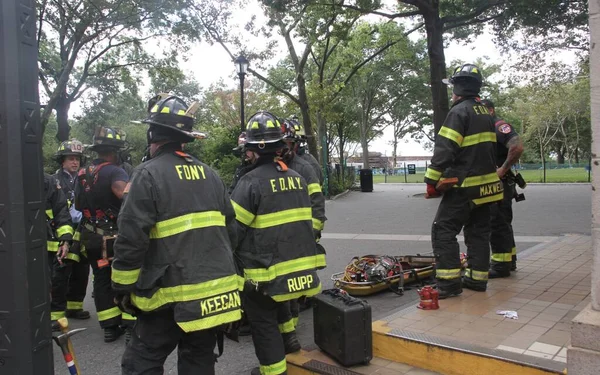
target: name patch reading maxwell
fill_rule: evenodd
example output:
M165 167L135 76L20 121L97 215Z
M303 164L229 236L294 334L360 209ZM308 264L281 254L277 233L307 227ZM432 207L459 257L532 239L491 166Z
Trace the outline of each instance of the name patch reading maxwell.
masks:
M202 315L205 316L224 311L230 310L235 308L239 308L241 304L240 297L238 292L232 292L205 299L200 301L200 304Z
M177 172L178 176L181 180L185 179L186 180L195 180L206 179L204 171L203 166L197 165L176 165L175 168Z
M301 181L301 177L282 177L277 179L270 179L270 182L273 192L280 192L290 190L303 190Z
M486 196L493 195L498 193L503 192L503 186L501 182L500 182L498 183L497 183L486 185L480 187L480 196Z
M308 289L310 289L313 282L313 276L311 275L307 275L305 276L301 276L294 278L289 279L287 280L288 288L289 292L293 292L300 291Z

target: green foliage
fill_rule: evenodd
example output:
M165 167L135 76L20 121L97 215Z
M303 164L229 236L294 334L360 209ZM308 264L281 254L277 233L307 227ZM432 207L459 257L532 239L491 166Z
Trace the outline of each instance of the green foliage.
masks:
M44 165L43 166L44 172L52 174L60 167L58 162L56 160L55 155L59 147L59 143L54 136L55 132L57 128L57 122L53 116L48 123L47 127L48 131L44 132L42 144L43 158Z

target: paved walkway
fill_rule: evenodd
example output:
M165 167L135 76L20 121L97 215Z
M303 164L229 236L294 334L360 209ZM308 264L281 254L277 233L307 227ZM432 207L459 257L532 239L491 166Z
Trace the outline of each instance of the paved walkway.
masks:
M513 273L510 278L490 280L487 293L475 292L465 289L461 296L440 301L440 310L422 311L413 306L401 310L384 319L390 327L468 344L562 362L566 362L566 348L570 343L570 322L589 302L590 285L591 237L584 235L566 235L547 243L539 244L520 255L517 272ZM501 310L512 310L517 312L518 320L506 318L496 312Z

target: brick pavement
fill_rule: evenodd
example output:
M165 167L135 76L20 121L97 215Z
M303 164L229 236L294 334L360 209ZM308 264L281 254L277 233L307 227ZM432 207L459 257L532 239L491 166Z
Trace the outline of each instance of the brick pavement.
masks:
M396 328L492 349L497 349L566 363L566 348L570 343L570 322L589 302L590 287L591 237L584 235L565 235L551 242L539 245L529 250L519 259L517 272L513 272L510 278L489 280L487 292L475 292L465 289L461 296L440 301L440 310L422 311L413 306L397 312L384 319L390 328ZM498 310L515 310L518 314L518 320L509 319L497 314Z

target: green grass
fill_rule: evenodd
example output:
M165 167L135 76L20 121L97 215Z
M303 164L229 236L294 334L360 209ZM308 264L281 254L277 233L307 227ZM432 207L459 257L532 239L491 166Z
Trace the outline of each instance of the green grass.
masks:
M588 172L583 168L566 168L562 169L546 169L546 182L551 183L588 182ZM386 182L391 183L402 183L406 182L410 183L422 183L424 179L424 173L419 173L412 175L406 175L406 181L404 175L387 176L387 182L384 175L373 175L374 183L382 183ZM523 176L526 182L543 182L543 170L534 169L536 170L521 170L520 172Z

